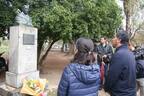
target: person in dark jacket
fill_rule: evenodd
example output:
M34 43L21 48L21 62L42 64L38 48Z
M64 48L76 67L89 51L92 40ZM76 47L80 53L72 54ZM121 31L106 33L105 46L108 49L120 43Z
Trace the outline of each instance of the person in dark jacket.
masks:
M136 60L137 64L136 69L137 69L137 73L136 71L137 74L136 73L137 80L137 90L140 90L140 96L144 96L144 59L140 60Z
M127 33L125 31L121 31L116 34L115 38L113 38L112 43L114 45L112 46L116 48L116 52L114 53L110 62L110 65L108 75L106 78L105 87L105 91L109 93L112 96L136 96L136 63L134 55L128 48L128 44L129 40Z
M100 65L101 75L101 88L100 89L104 88L103 87L103 86L105 79L104 81L105 76L109 73L107 73L109 65L109 62L113 53L112 47L108 42L107 38L106 37L102 37L100 40L100 44L99 45L95 47L94 51L98 53L98 64Z
M140 91L140 95L141 96L144 96L144 49L142 48L138 49L134 49L136 48L130 43L129 45L129 49L134 53L136 61L136 79L137 83L136 81L137 85L137 96L139 96L139 95L138 95Z
M131 45L133 44L129 44L129 49L134 53L136 61L136 77L137 79L144 78L144 48L140 48L136 49L136 48ZM143 96L144 96L144 95L143 94Z
M110 59L113 53L112 46L108 44L107 38L106 37L102 37L100 40L100 44L95 48L95 52L97 52L101 59L102 57L104 60L105 61L107 62L104 63L108 63L107 60L106 59ZM101 61L100 60L100 62L101 62Z
M58 87L58 91L57 96L98 96L98 92L100 84L100 71L99 66L100 65L96 64L96 57L94 53L93 54L94 45L91 39L81 38L79 38L76 43L76 47L78 51L77 52L74 57L74 58L70 64L65 68L63 73Z

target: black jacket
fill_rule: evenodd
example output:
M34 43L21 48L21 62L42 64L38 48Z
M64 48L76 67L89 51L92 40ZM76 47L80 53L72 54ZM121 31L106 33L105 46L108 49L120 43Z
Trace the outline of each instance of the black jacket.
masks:
M142 78L144 78L144 60L136 60L136 75L137 79Z
M132 52L130 51L129 50L127 46L125 45L123 45L116 49L116 50L115 54L113 54L110 64L109 73L108 71L108 76L106 78L105 87L105 91L107 91L112 96L136 96L136 67L135 69L136 63L135 58Z
M104 46L102 44L98 44L100 45L96 46L94 51L97 53L98 53L98 63L100 64L102 61L102 57L103 55L107 55L107 57L105 58L103 58L103 62L104 60L105 64L108 64L110 59L111 59L113 53L112 46L111 46L107 44Z
M113 51L112 52L112 47L111 46L107 44L104 46L101 44L99 44L95 49L95 50L98 54L105 55L112 55Z

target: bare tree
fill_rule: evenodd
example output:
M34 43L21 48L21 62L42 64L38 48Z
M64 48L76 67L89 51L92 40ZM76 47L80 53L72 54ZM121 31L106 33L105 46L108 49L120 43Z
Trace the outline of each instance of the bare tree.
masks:
M144 10L144 6L143 8L144 4L144 0L123 0L124 12L125 12L126 24L126 30L131 38L132 39L135 35L136 32L141 29L144 23L144 17L143 19L144 15L143 17Z

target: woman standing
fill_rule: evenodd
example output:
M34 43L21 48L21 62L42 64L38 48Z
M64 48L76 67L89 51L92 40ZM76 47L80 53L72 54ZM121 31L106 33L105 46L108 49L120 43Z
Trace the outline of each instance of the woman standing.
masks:
M96 57L94 51L93 53L94 45L91 39L81 38L79 38L76 43L77 52L74 57L74 58L70 64L65 68L63 73L59 84L58 91L57 95L60 96L98 96L98 92L100 84L100 70L99 66L96 62Z

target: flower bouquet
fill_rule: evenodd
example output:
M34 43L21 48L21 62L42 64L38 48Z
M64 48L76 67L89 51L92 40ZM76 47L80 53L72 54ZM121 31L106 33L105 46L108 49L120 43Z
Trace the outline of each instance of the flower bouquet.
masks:
M41 94L43 94L45 87L47 83L47 80L46 79L42 79L34 80L30 79L32 80L25 80L23 81L23 85L21 90L21 94L22 93L35 96L44 96Z

